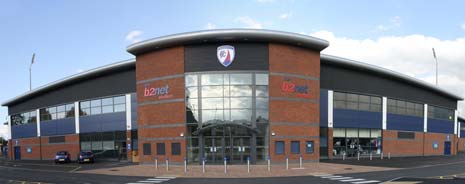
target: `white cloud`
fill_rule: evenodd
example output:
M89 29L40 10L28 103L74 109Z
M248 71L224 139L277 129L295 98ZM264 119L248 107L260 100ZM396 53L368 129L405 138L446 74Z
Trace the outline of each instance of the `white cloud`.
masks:
M401 23L402 21L400 16L396 16L392 18L391 17L391 22L394 26L399 27L401 26Z
M246 29L247 28L262 29L262 24L259 22L247 16L240 16L242 17L238 17L234 20L237 22L238 22L242 23L246 25Z
M134 30L130 32L126 35L125 40L131 42L131 43L135 43L140 41L142 40L141 36L143 33L142 31L138 30Z
M465 97L465 72L462 71L465 66L465 37L459 38L452 40L443 40L433 37L416 34L417 35L397 36L385 36L374 39L355 39L337 36L329 31L317 31L309 35L324 39L329 41L330 46L321 53L334 55L372 64L379 66L412 76L428 82L434 85L435 81L435 62L432 52L432 47L435 48L439 64L439 86L458 95ZM459 102L459 110L465 117L465 102Z
M216 25L209 22L209 24L208 22L205 28L208 29L216 29Z
M392 30L392 29L401 27L402 21L401 17L399 16L395 16L390 19L389 23L385 24L380 24L376 26L375 30L378 31L383 31Z
M462 29L465 30L465 24L464 22L461 26Z
M289 13L284 13L279 16L280 19L286 19L292 17L293 13L291 12L287 12Z
M0 137L1 137L7 140L10 139L10 135L8 126L7 125L3 125L3 121L0 125Z

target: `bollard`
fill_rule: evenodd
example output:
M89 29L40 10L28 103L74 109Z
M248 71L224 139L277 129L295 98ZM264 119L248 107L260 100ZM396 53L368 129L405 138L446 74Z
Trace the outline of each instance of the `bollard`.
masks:
M357 155L357 159L359 162L360 158L360 152L358 152Z
M155 157L155 169L158 170L158 157Z
M269 155L267 159L268 165L268 170L269 172L271 168L270 165L270 157Z
M299 162L299 168L302 168L302 164L303 158L302 160L302 155L300 155Z
M370 151L370 160L372 160L372 153Z
M289 160L287 154L285 160L286 158L286 170L290 169L289 168Z
M250 173L250 157L247 157L247 172Z
M226 175L227 171L227 159L228 158L224 157L224 172Z
M205 173L205 158L202 158L202 172Z
M343 160L345 160L345 151L343 154Z
M383 152L381 152L381 160L383 160L383 156L384 158Z
M390 152L388 152L388 159L392 158L391 157Z
M169 171L169 159L167 156L165 163L166 167L166 171Z
M184 161L184 172L187 173L187 159L185 156Z

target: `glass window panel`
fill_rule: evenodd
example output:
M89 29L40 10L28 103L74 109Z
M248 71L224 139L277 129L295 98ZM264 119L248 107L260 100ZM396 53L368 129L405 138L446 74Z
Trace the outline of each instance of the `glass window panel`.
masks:
M406 113L406 109L404 108L403 108L398 107L397 109L397 113L403 115L407 114Z
M86 109L81 109L80 115L84 116L89 115L91 114L90 109L91 108L84 108Z
M187 102L186 105L188 110L198 110L198 99L189 99L185 102Z
M269 101L268 98L256 98L256 108L261 109L268 109L269 105Z
M362 138L370 138L370 129L359 129L359 137Z
M344 101L334 101L334 108L339 109L345 109L346 107L346 102Z
M101 107L95 107L91 108L91 114L93 115L97 114L101 114L102 110Z
M415 109L420 110L422 110L423 112L424 106L423 104L415 104Z
M250 74L230 74L230 84L232 85L236 84L251 85L252 83L252 75Z
M67 104L66 107L66 111L70 111L74 110L74 104Z
M80 102L80 107L82 108L86 108L90 107L90 101L82 101L84 102Z
M233 96L252 96L252 90L251 86L230 86L230 93L231 91L230 95Z
M382 104L382 102L380 101L382 101L380 97L372 97L374 96L370 97L371 99L371 103L374 104Z
M381 137L381 130L377 129L371 129L371 138L374 138Z
M407 110L406 108L406 115L414 116L415 114L415 110L413 109L408 108Z
M222 122L224 118L223 117L223 110L202 110L202 119L203 123L218 123Z
M201 84L204 85L223 85L223 74L205 74L201 75Z
M362 111L369 111L370 109L370 104L366 103L359 103L358 106L359 104L359 108L358 109Z
M114 100L114 104L125 104L126 100L126 97L124 96L117 96L119 97L114 97L113 100Z
M294 154L300 154L300 141L291 141L291 153Z
M102 100L102 106L113 105L113 98L105 98L103 99Z
M284 154L284 150L285 144L284 146L284 141L275 141L275 154L280 155L280 154Z
M190 87L186 88L186 97L189 98L197 98L198 96L198 88L196 87Z
M186 86L197 86L198 84L198 79L197 75L186 75L185 80Z
M334 128L333 131L333 137L345 137L345 129L343 128Z
M119 105L114 105L114 112L124 112L126 109L126 105L124 104L117 104Z
M91 151L91 142L81 142L81 151Z
M269 83L268 74L256 74L256 85L269 85Z
M223 86L203 86L202 89L202 97L223 97Z
M252 98L248 97L244 97L240 98L230 98L230 104L231 102L230 107L233 108L242 108L240 109L247 108L252 108Z
M259 97L268 97L269 93L268 90L268 86L256 86L256 96Z
M238 120L239 121L246 121L250 122L252 118L252 111L250 110L231 110L231 120L234 121Z
M382 109L381 105L371 104L370 107L370 111L377 112L381 112L381 107Z
M224 120L227 121L231 121L231 111L229 109L225 109L224 112Z
M57 119L62 119L66 117L66 113L64 112L58 112L57 115Z
M262 123L266 123L269 122L269 111L267 110L257 109L256 112L256 122Z
M91 145L92 145L92 150L103 150L103 146L101 141L93 141Z
M347 102L347 109L358 110L358 103L356 102Z
M113 106L112 105L110 106L103 106L102 109L102 113L112 113L113 111Z
M223 74L224 85L229 85L230 83L230 74Z
M391 99L387 99L387 105L390 106L396 106L396 100Z
M65 105L62 105L57 107L57 112L62 112L66 111Z
M370 103L370 96L363 95L359 95L359 102L368 103Z
M405 108L406 106L406 102L404 101L397 100L397 106L400 107Z
M334 100L346 100L346 94L344 93L338 92L334 92L333 94L334 96Z
M202 101L202 109L224 109L223 98L203 98Z
M358 102L358 95L354 94L347 94L347 101L356 102Z
M406 102L406 108L414 109L415 107L414 103L410 102Z
M353 137L351 138L355 137L358 137L358 129L351 128L347 128L346 131L346 136L349 137Z
M56 112L56 107L49 107L48 110L49 113L56 113L57 111Z
M115 146L114 141L104 141L102 142L103 146L103 150L115 150Z
M51 119L52 120L56 120L57 119L57 115L58 114L54 113L50 115Z
M97 100L92 100L91 103L91 107L96 107L101 106L101 100L99 99Z

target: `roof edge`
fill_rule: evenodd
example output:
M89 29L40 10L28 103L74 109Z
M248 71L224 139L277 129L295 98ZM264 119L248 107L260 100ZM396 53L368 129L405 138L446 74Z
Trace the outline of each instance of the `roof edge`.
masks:
M394 77L401 80L409 82L426 89L431 90L454 99L459 100L464 100L463 97L448 91L442 88L435 86L424 81L404 74L378 66L366 63L345 58L324 54L320 54L320 62L325 62L322 60L330 61L330 64L334 64L347 66L361 69L365 69L374 72Z
M159 49L182 45L227 42L229 41L234 42L275 42L298 46L312 49L320 51L329 46L329 42L325 40L318 38L295 33L280 31L261 29L215 29L213 30L205 30L181 33L158 37L132 44L127 47L127 51L133 55L137 55Z
M123 60L118 62L109 64L99 67L91 69L72 75L55 81L44 85L30 91L24 93L6 101L1 104L1 106L8 106L15 103L16 102L25 99L34 95L50 89L56 87L58 87L67 83L82 79L86 79L85 78L98 73L114 70L115 69L127 67L131 65L135 65L136 60L133 58L131 59Z

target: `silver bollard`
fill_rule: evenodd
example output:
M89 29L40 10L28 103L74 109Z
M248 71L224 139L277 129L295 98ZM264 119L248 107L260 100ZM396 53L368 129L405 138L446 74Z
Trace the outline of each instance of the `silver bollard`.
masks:
M345 151L343 154L343 160L345 160Z
M286 170L290 169L289 168L289 160L287 155L286 157Z
M224 157L224 172L226 175L227 171L227 159L228 158Z
M267 160L268 164L268 170L269 172L271 168L270 165L270 158L269 156Z
M250 159L251 158L247 157L247 172L250 173Z
M205 158L202 158L202 172L205 173Z
M299 168L302 169L302 162L303 160L302 155L300 155L299 160Z
M357 155L357 159L359 162L360 158L360 152L358 152Z
M388 159L392 158L391 157L390 152L388 152Z
M166 166L166 171L169 171L169 158L166 158L165 164Z
M184 172L187 173L187 158L184 158Z
M372 153L370 151L370 160L372 160Z
M381 152L381 160L383 160L383 156L384 158L383 152Z
M155 169L158 170L158 159L159 158L155 157Z

